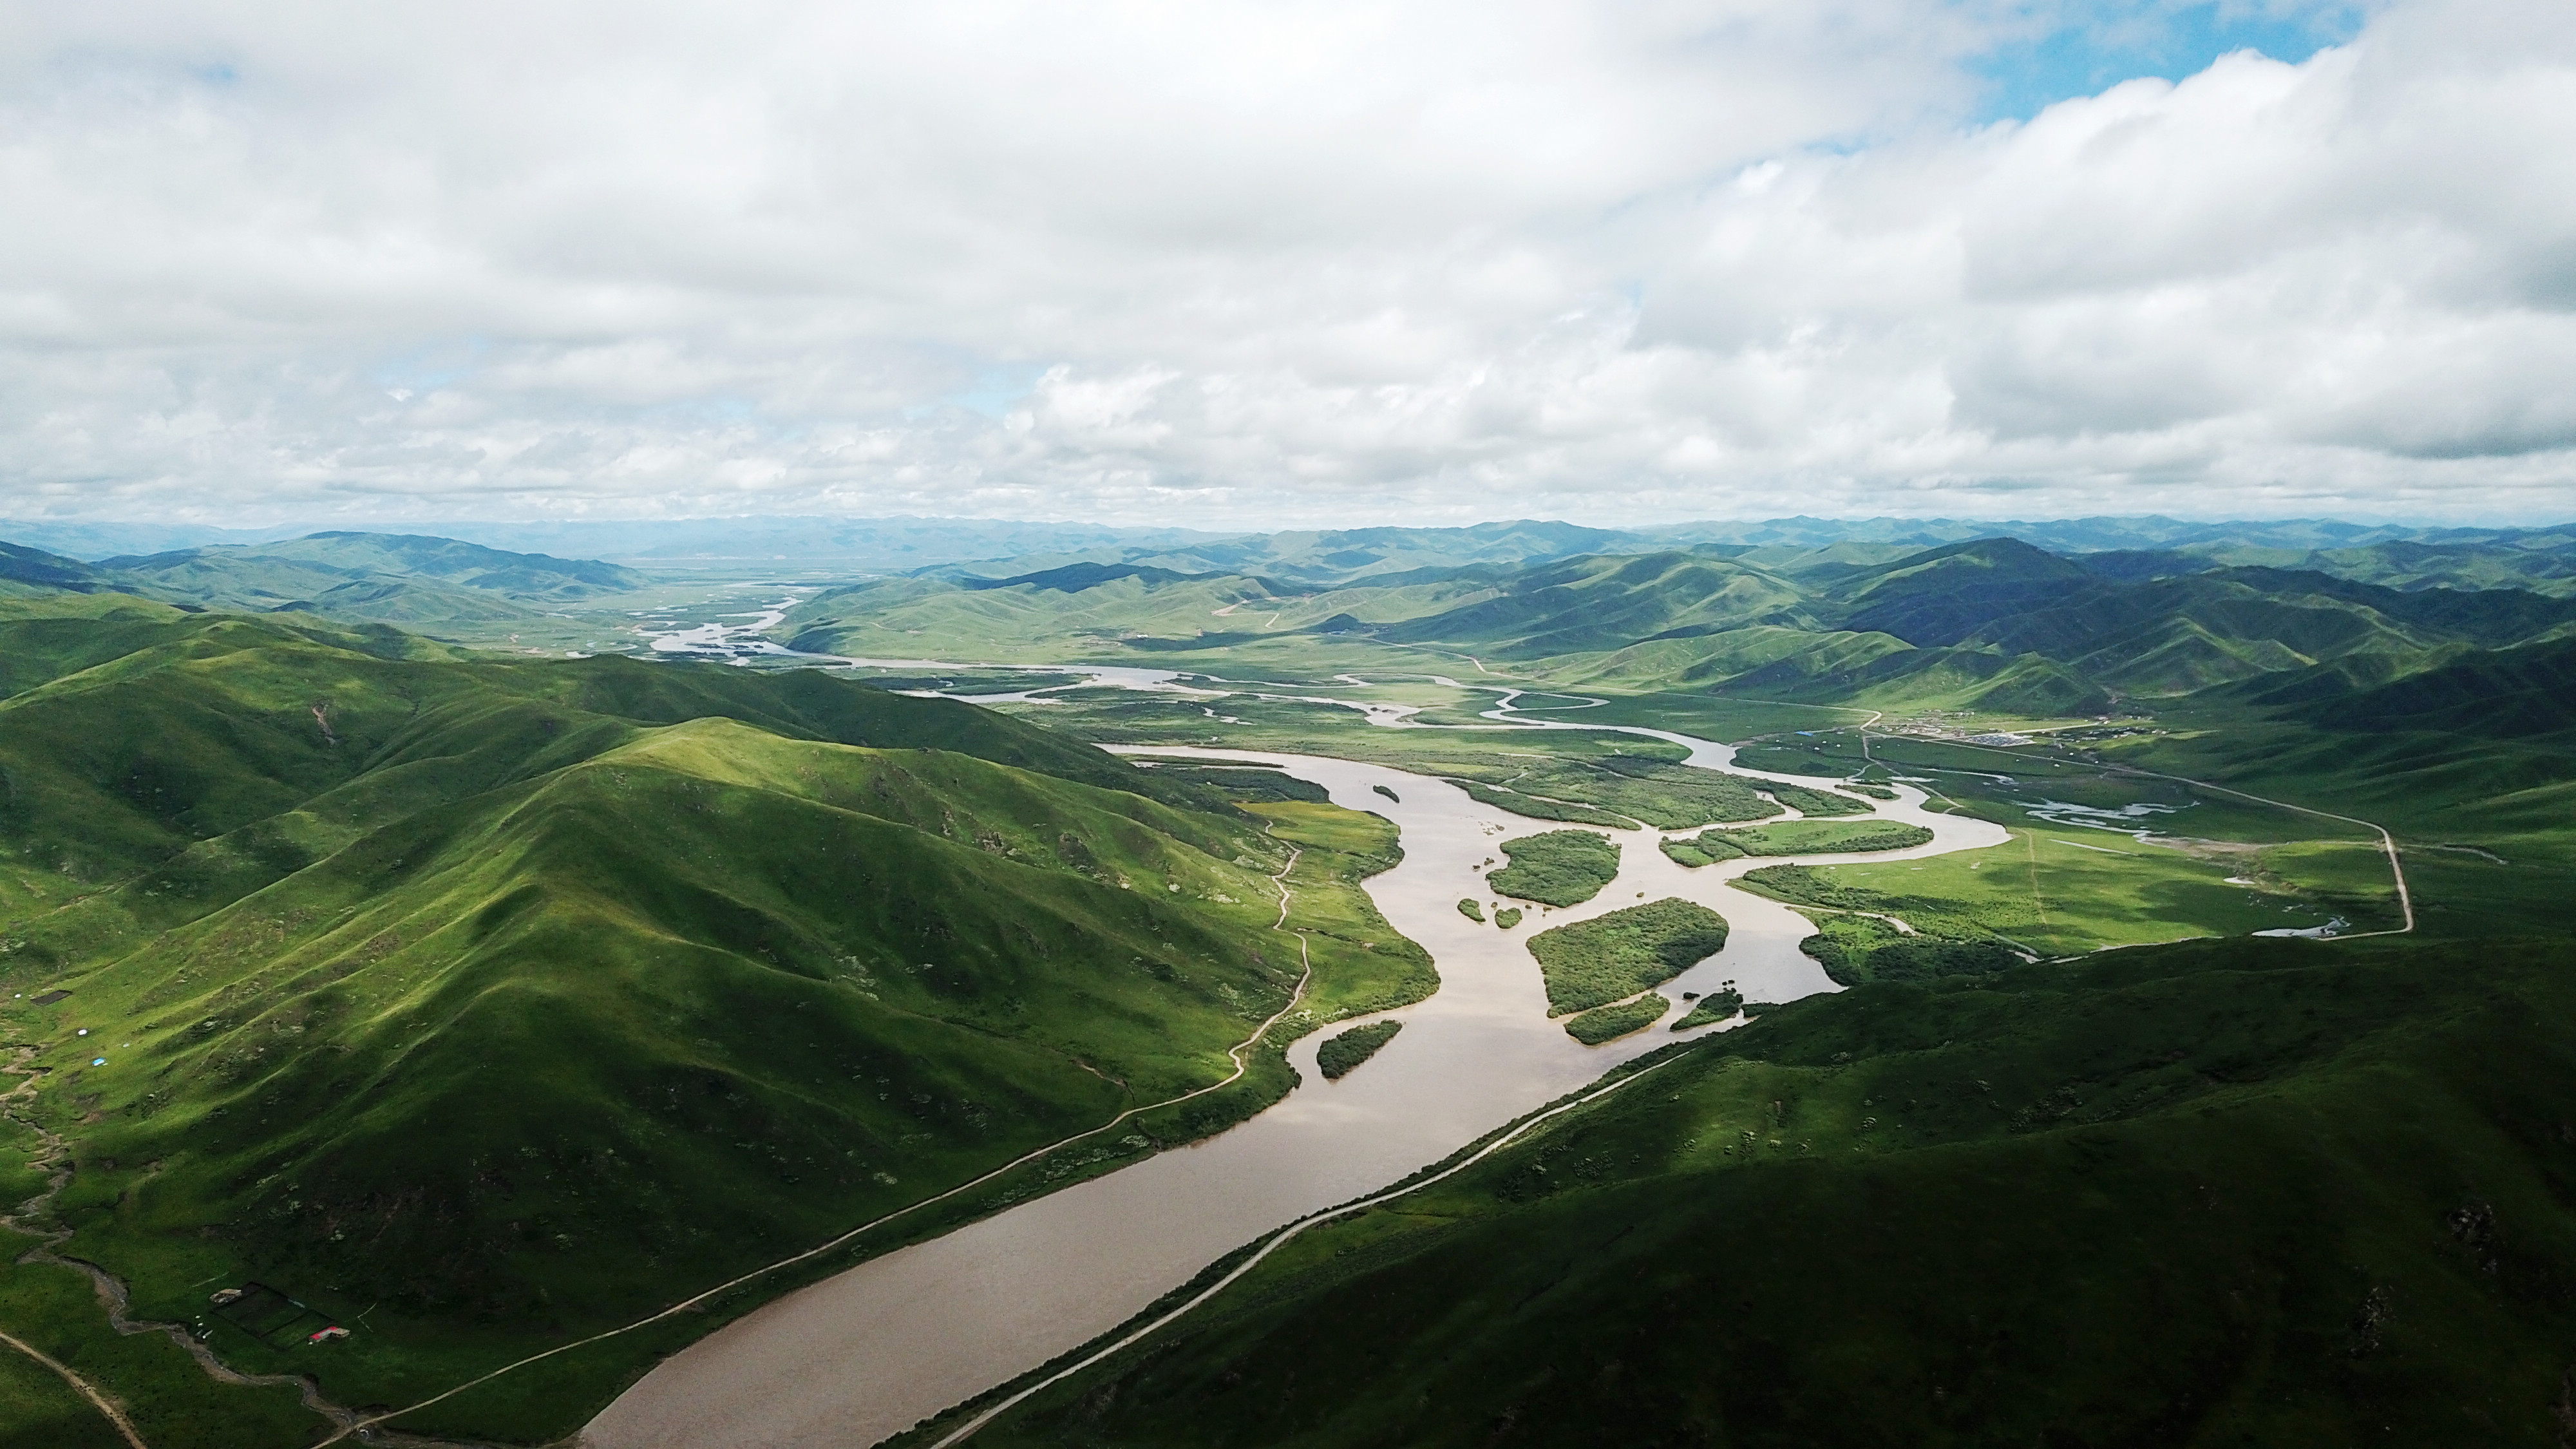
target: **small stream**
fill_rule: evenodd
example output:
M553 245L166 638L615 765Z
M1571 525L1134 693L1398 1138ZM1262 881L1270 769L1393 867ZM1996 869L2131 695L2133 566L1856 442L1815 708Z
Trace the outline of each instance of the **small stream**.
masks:
M1386 816L1400 828L1405 859L1366 887L1391 926L1432 953L1442 984L1428 1001L1387 1013L1406 1027L1378 1056L1338 1082L1325 1082L1313 1063L1317 1045L1348 1022L1306 1036L1288 1054L1303 1081L1288 1097L1243 1125L886 1255L771 1303L664 1361L590 1423L580 1441L593 1449L731 1449L870 1445L1106 1332L1231 1249L1295 1218L1381 1187L1675 1037L1663 1024L1598 1047L1584 1048L1547 1017L1541 972L1522 944L1537 931L1671 895L1708 904L1731 923L1726 948L1659 989L1671 1000L1733 980L1749 1001L1785 1001L1837 988L1796 946L1813 928L1789 908L1724 884L1775 859L1738 860L1687 870L1659 852L1657 830L1599 831L1623 844L1620 875L1590 902L1563 910L1534 907L1512 933L1462 916L1459 898L1496 899L1482 881L1504 838L1563 827L1480 805L1453 784L1382 765L1253 750L1124 747L1126 753L1268 762L1327 788L1335 804ZM1515 718L1512 690L1478 726L1420 725L1415 708L1336 700L1391 728L1611 728L1684 746L1694 767L1732 771L1733 747L1668 731ZM1907 859L2003 843L2001 826L1926 810L1922 791L1900 785L1901 800L1877 805L1879 817L1931 828L1933 841L1907 850L1792 861ZM1118 687L1196 692L1172 671L1070 666L1064 671ZM833 661L902 668L959 669L941 661ZM702 626L692 634L729 653L728 626ZM1815 779L1735 769L1755 779L1815 785Z

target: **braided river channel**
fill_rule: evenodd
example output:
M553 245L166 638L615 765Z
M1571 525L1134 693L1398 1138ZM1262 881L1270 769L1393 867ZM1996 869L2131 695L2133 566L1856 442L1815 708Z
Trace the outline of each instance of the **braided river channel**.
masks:
M1405 1027L1379 1054L1339 1081L1325 1081L1314 1065L1319 1042L1363 1017L1306 1035L1288 1053L1302 1084L1276 1105L1222 1134L1032 1200L937 1238L889 1253L772 1302L665 1360L599 1415L579 1439L588 1449L862 1449L1095 1339L1250 1239L1393 1182L1676 1037L1664 1023L1593 1048L1579 1044L1548 1018L1540 970L1524 944L1536 931L1670 896L1713 907L1732 927L1724 948L1658 989L1671 1000L1733 981L1747 1000L1781 1002L1837 988L1797 946L1814 928L1789 908L1725 884L1748 869L1782 860L1740 859L1689 870L1660 853L1658 830L1598 830L1622 845L1620 875L1588 903L1562 910L1533 908L1514 932L1464 917L1460 898L1495 899L1482 880L1506 838L1565 827L1482 806L1449 782L1381 765L1264 751L1136 747L1132 754L1264 762L1327 788L1335 805L1380 814L1400 827L1403 862L1366 885L1390 925L1431 952L1441 983L1430 999L1387 1013ZM1935 838L1905 851L1787 858L1794 862L1908 859L2003 843L2001 826L1926 810L1924 792L1902 784L1877 817L1927 827ZM1732 768L1734 748L1661 730L1620 729L1687 747L1691 766L1813 787L1820 781ZM1196 693L1163 672L1067 667L1095 682ZM1512 718L1507 693L1484 729L1620 728ZM1417 729L1405 710L1351 703L1381 725ZM934 661L830 661L886 666Z

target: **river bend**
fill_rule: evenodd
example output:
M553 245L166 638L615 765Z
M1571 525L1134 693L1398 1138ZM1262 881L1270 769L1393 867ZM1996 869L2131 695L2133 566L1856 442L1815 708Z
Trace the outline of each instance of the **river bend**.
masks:
M1717 909L1732 926L1726 948L1661 989L1671 999L1733 979L1749 1001L1782 1001L1837 989L1796 945L1813 927L1785 906L1724 885L1734 875L1778 860L1734 860L1690 871L1661 854L1656 830L1602 831L1623 843L1621 874L1590 903L1564 910L1533 909L1515 932L1468 920L1454 906L1462 896L1495 899L1481 879L1503 838L1559 827L1481 805L1448 782L1376 764L1256 751L1136 747L1131 753L1264 761L1327 787L1335 804L1387 816L1400 827L1404 861L1366 886L1387 921L1432 953L1442 984L1429 1000L1387 1013L1406 1028L1364 1066L1335 1083L1315 1071L1316 1032L1289 1051L1303 1083L1274 1107L1215 1137L1035 1199L930 1241L903 1248L770 1303L662 1362L588 1425L579 1442L594 1449L861 1449L1095 1338L1239 1245L1305 1214L1375 1190L1674 1037L1663 1025L1588 1049L1547 1018L1540 971L1522 944L1534 931L1672 895ZM1901 801L1879 804L1879 817L1927 826L1936 838L1914 849L1796 861L1904 859L2003 843L2001 826L1925 810L1923 792L1900 785ZM1633 726L1626 731L1685 745L1695 767L1730 769L1733 747ZM1508 693L1491 717L1510 727L1603 728L1510 718ZM1138 670L1129 687L1173 687L1169 673ZM1371 705L1371 720L1406 728L1402 715ZM1736 772L1813 787L1814 779Z

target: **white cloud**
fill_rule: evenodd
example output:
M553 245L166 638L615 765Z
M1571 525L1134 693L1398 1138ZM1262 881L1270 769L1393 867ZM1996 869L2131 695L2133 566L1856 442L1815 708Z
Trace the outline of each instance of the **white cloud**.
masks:
M1608 5L1311 3L355 7L269 4L15 8L0 26L0 512L219 518L953 512L1229 525L1552 514L1602 521L1783 512L2354 512L2525 518L2576 512L2576 23L2559 7L2480 0L2400 0L2348 44L2292 66L2240 53L2180 81L2135 80L2015 123L1969 126L1967 64L2030 11L1919 0Z

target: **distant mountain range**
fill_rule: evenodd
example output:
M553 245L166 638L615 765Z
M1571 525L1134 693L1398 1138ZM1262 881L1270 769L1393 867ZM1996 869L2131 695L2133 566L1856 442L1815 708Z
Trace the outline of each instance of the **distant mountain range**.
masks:
M1716 545L1366 574L1330 586L1304 586L1285 576L1320 543L1300 535L1261 559L1275 574L1082 563L991 580L970 576L887 579L827 592L791 610L776 635L799 649L868 657L936 642L985 653L1027 646L1098 658L1103 648L1148 651L1166 662L1300 632L1451 651L1569 686L1729 695L1898 709L1938 708L2055 717L2106 713L2126 702L2324 670L2344 689L2374 688L2411 673L2453 665L2464 652L2576 644L2576 599L2521 589L2392 588L2312 570L2190 562L2193 572L2139 570L2135 552L2065 557L2014 539L1983 539L1922 549L1848 542L1827 547ZM1499 551L1528 543L1528 531L1474 541Z
M1803 548L1857 543L1914 549L2007 535L2059 554L2119 552L2141 555L2131 567L2171 570L2199 561L2318 569L2402 587L2436 584L2576 588L2576 524L2520 529L2363 524L2326 519L2202 522L2148 516L2006 521L1901 518L1711 521L1622 530L1526 519L1449 528L1394 527L1235 534L1047 522L902 517L863 519L768 517L701 520L537 523L452 522L408 525L405 530L504 550L607 559L644 567L695 570L777 567L789 571L892 572L947 568L983 577L999 577L1077 563L1146 565L1181 572L1248 571L1309 583L1416 569L1709 545ZM0 523L0 539L85 562L221 546L259 549L308 534L302 527L266 531L30 520Z
M1200 538L908 570L825 592L793 610L775 636L801 650L908 658L931 641L997 658L1035 647L1069 658L1140 649L1168 657L1283 634L1337 635L1474 653L1564 685L2051 717L2090 715L2210 688L2298 680L2302 700L2381 688L2426 671L2477 672L2463 652L2576 648L2576 529L2450 533L2442 540L2380 538L2387 530L2321 523L2250 526L2259 541L2168 520L2091 520L2025 526L2056 544L1990 536L1930 544L1855 537L1826 542L1677 541L1541 521ZM194 610L302 614L489 638L545 616L597 611L654 579L635 567L419 535L324 532L297 539L86 559L0 543L0 589L130 594ZM2517 715L2527 724L2564 715L2544 686ZM1846 526L1793 520L1752 530L1788 533ZM2554 677L2535 654L2497 667ZM2154 547L2076 548L2124 540Z
M545 608L630 590L648 582L643 574L616 564L501 551L442 537L335 532L251 545L216 545L141 556L111 556L91 563L14 544L0 544L0 581L87 593L118 591L189 608L246 612L313 612L354 620L420 626L532 618Z
M1147 529L1064 523L894 517L873 519L753 517L708 520L576 522L411 522L383 527L380 532L434 535L498 549L588 556L674 569L766 567L896 571L943 563L1111 548L1169 548L1226 536L1183 529ZM213 546L256 547L312 534L311 525L267 530L29 520L0 522L0 537L85 561Z

